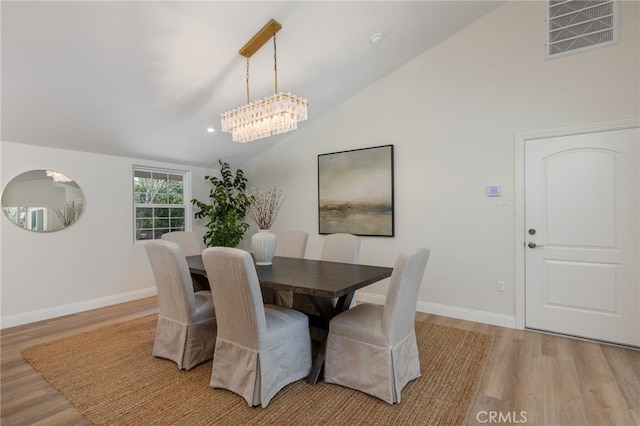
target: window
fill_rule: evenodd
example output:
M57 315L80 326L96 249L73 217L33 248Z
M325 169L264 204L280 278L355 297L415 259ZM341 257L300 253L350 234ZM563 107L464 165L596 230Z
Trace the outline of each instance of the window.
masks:
M134 199L135 221L135 241L160 239L162 234L173 231L190 230L190 209L187 203L189 196L189 187L188 172L145 168L134 166Z

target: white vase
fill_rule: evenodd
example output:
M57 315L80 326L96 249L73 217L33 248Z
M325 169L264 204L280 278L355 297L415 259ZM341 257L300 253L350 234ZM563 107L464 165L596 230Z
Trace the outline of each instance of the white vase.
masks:
M263 266L271 265L276 246L276 235L270 232L270 230L258 230L258 232L252 236L251 240L254 259L256 261L256 265Z

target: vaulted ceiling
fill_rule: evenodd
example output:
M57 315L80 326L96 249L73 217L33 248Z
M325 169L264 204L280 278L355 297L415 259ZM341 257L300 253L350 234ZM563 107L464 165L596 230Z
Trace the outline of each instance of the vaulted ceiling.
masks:
M1 1L1 25L1 139L5 141L209 167L217 165L218 159L241 163L279 142L286 134L243 144L233 142L230 134L220 131L220 113L246 103L246 61L237 51L272 18L283 25L277 36L278 90L290 92L309 100L309 119L300 128L383 76L424 52L498 6L502 1L252 1L98 1ZM250 59L251 101L273 94L273 45L269 42ZM372 34L384 33L383 43L370 44ZM206 129L212 126L218 131L209 134Z

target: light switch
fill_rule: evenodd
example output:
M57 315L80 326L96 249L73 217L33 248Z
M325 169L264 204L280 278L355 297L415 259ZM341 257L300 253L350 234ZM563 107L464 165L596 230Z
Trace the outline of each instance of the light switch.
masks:
M492 197L499 197L501 194L501 188L500 186L492 185L487 187L487 196Z

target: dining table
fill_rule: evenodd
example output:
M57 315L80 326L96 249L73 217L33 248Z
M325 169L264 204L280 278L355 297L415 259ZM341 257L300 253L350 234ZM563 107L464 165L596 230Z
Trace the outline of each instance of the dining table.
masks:
M309 259L281 257L274 257L271 265L261 266L256 266L256 271L261 287L268 289L288 291L307 296L320 315L319 328L323 331L319 347L307 380L308 384L317 384L323 376L325 348L330 320L340 313L350 308L356 290L391 276L393 268L389 267L333 262ZM199 282L200 286L209 286L206 282L206 272L201 255L187 256L187 262L191 273L194 278L200 277Z

